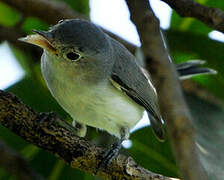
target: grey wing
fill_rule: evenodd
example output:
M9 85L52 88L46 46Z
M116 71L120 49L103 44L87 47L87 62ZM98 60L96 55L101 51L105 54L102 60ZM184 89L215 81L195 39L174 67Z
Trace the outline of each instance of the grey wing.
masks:
M164 133L162 125L162 121L158 105L157 95L155 90L149 79L147 79L140 67L137 63L135 58L125 47L115 40L111 38L111 40L114 52L113 54L115 59L115 61L112 72L111 77L112 80L119 84L121 90L124 92L132 99L137 103L145 108L147 112L150 117L151 124L154 131L156 135L160 140L164 140Z

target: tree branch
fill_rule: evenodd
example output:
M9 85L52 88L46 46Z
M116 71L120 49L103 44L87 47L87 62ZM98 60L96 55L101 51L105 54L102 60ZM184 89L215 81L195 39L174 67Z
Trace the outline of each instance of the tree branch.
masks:
M18 179L23 180L44 180L41 176L37 174L32 170L28 164L28 162L19 154L8 147L2 142L0 140L0 166L13 175Z
M37 0L0 0L1 1L9 5L19 11L25 16L30 16L37 17L41 19L49 24L56 24L59 20L64 19L71 19L73 18L86 19L88 20L89 18L83 15L76 12L72 9L66 4L62 2L57 1ZM135 51L136 47L122 38L118 36L113 33L103 29L106 33L123 44L133 53L135 53ZM46 13L42 12L47 12L47 15Z
M159 20L155 16L149 4L148 0L126 0L128 6L131 13L131 18L137 28L141 40L143 53L144 53L146 66L152 77L152 79L157 89L159 100L160 108L164 119L167 126L167 130L170 137L173 149L176 155L176 158L181 170L184 179L191 180L203 180L207 179L204 171L198 157L196 150L194 137L195 135L191 120L191 116L184 100L182 92L180 86L177 73L171 61L163 40L159 24Z
M0 123L27 141L55 154L59 156L73 168L77 168L106 179L120 179L135 180L140 179L163 180L171 180L170 178L157 174L151 172L137 165L131 157L127 157L123 155L119 155L112 163L109 167L103 167L99 169L97 168L103 157L105 150L89 143L89 142L82 138L73 135L73 127L72 127L64 121L60 119L54 114L38 113L25 105L15 96L9 93L0 90Z
M66 4L62 2L58 1L59 2L44 0L0 0L3 2L7 4L21 12L26 16L32 16L37 17L50 24L56 24L60 19L64 19L75 18L85 19L86 17L80 14L75 12ZM48 13L43 13L43 12L47 12Z
M166 3L171 7L182 17L193 17L201 21L211 28L215 29L224 33L224 15L223 11L217 8L214 8L205 6L193 1L194 0L160 0Z

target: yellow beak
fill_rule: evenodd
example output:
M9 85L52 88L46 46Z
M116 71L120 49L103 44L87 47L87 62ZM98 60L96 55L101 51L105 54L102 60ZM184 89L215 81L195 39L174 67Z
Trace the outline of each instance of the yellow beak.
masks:
M38 31L33 31L37 33L38 34L29 35L25 37L21 38L18 39L18 40L28 43L38 46L44 49L53 54L56 54L56 48L54 48L50 41L50 38L46 37L44 34L44 32Z

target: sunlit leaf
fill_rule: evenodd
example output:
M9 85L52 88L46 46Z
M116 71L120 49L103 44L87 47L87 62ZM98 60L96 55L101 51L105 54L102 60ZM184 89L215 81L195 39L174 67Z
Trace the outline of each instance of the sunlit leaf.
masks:
M57 1L62 1L66 3L73 9L77 12L81 13L82 14L89 15L89 0L74 0L76 1L72 0L54 0Z
M16 10L5 4L1 2L0 3L0 24L8 26L12 26L14 25L20 20L21 16Z

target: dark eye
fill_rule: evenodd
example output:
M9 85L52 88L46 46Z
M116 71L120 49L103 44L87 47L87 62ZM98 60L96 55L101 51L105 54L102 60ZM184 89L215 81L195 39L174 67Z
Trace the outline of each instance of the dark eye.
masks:
M74 52L70 52L66 54L66 57L71 60L74 61L79 60L81 56L80 54Z

